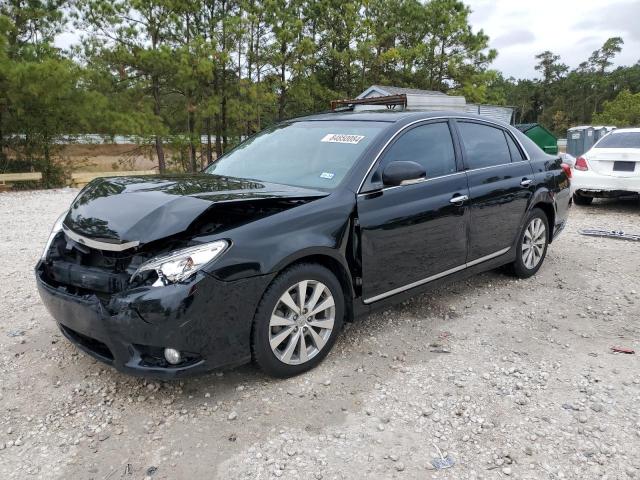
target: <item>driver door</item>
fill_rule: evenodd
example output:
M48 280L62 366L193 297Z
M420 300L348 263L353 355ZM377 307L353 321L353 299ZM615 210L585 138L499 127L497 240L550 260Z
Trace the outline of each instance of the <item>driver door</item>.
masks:
M427 172L427 178L414 183L392 187L382 185L358 196L357 204L361 235L362 279L364 303L371 303L462 269L466 262L469 213L467 177L458 158L448 121L437 121L417 125L405 131L386 148L372 174L372 179L381 179L384 168L392 161L411 161L421 164Z

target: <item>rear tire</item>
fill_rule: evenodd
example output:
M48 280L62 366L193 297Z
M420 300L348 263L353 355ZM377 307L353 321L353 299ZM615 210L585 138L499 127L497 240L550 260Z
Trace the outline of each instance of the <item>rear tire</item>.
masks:
M269 375L280 378L295 376L315 367L325 358L333 346L341 329L345 312L345 302L341 284L330 270L318 264L304 263L290 267L278 275L265 292L258 306L254 319L252 333L252 347L253 359L262 370Z
M591 205L593 201L593 197L583 195L579 192L575 192L573 195L573 200L576 205L583 206L587 206Z
M519 278L528 278L535 274L541 267L545 259L549 240L549 226L546 214L540 209L534 207L527 216L522 230L519 237L516 249L516 259L511 265L510 271Z

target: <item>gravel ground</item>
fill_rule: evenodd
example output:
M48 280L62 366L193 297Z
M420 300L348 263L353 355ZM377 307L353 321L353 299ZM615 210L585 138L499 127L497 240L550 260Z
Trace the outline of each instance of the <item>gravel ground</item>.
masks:
M633 202L596 201L592 207L574 207L566 232L552 245L542 270L531 280L519 281L498 272L490 272L427 294L347 327L327 360L314 371L291 380L270 380L250 366L180 382L161 383L126 377L82 354L63 339L37 296L32 270L56 216L68 207L76 190L0 194L0 269L3 273L0 333L0 478L159 479L239 478L340 479L366 478L383 479L549 478L606 479L640 478L640 243L579 236L577 229L587 227L640 231L640 204ZM613 345L635 348L635 355L612 354Z

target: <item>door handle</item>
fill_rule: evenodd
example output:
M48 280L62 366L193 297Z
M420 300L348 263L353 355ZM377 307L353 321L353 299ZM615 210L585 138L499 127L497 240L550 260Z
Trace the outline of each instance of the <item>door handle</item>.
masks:
M463 203L469 199L470 198L466 195L456 195L450 199L450 203L458 205L462 205Z
M532 180L527 178L523 178L520 184L523 187L527 187L531 185L532 181Z

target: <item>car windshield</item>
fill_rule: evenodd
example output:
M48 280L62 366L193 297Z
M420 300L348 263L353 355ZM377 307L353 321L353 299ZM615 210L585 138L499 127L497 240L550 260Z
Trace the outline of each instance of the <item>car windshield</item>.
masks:
M205 170L206 173L224 176L245 178L294 186L311 188L332 189L338 186L359 157L372 141L388 124L383 122L351 121L300 121L282 124L264 131L248 140L215 162Z
M618 133L612 133L603 138L597 145L596 148L640 148L640 132L620 132Z

